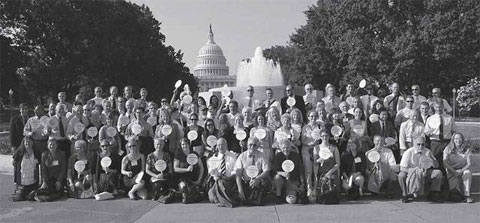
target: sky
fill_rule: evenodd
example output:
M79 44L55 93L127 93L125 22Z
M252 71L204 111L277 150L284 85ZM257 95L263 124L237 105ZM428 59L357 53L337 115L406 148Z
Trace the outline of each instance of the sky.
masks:
M317 0L131 0L131 2L148 6L156 19L162 23L161 31L166 37L166 44L172 46L177 50L181 50L184 55L183 60L193 73L199 49L206 43L209 24L211 24L215 37L215 41L222 49L227 60L231 75L236 73L238 65L242 59L253 57L255 49L258 45L264 49L276 45L286 45L291 34L302 25L306 24L306 18L304 12Z

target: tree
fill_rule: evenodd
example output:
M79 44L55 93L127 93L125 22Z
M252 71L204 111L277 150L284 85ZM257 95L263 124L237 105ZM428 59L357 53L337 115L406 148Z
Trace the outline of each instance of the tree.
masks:
M299 27L290 38L289 48L293 48L294 56L288 54L284 57L295 59L283 69L292 70L288 81L302 85L308 82L312 83L317 89L322 89L328 82L337 86L349 83L355 83L364 78L372 82L377 81L380 88L385 90L390 83L397 82L406 88L413 84L420 84L426 90L441 86L444 94L449 95L453 87L464 85L469 79L478 76L480 53L480 2L475 0L454 1L450 0L345 0L320 0L305 12L307 19L306 25Z
M113 84L119 87L132 84L137 90L142 87L148 88L150 97L155 99L170 96L175 81L181 79L195 89L196 84L193 76L182 61L183 54L172 47L165 45L165 37L160 31L160 23L153 16L148 7L122 1L75 0L69 1L58 0L38 1L11 1L5 0L0 2L5 12L2 16L1 26L13 30L10 35L2 35L13 41L10 45L11 50L21 55L21 65L16 67L16 73L29 95L22 100L30 98L43 102L50 97L54 98L59 91L66 91L70 100L82 89L88 98L96 85L106 89ZM7 72L2 72L2 76L12 76L12 69Z

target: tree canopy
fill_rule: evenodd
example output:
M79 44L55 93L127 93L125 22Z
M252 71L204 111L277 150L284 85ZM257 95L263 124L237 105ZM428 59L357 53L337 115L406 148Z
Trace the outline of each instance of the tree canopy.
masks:
M302 85L311 82L318 90L329 83L342 87L348 83L355 83L364 78L380 87L384 94L388 93L385 86L395 81L405 87L415 84L421 85L425 92L434 87L441 87L444 94L451 94L451 88L462 86L469 80L479 74L480 66L480 1L473 0L347 0L320 0L305 12L307 19L306 25L300 27L291 35L289 46L275 46L266 50L265 56L278 55L276 59L288 63L281 63L283 71L289 73L285 75L290 83ZM285 53L272 53L272 51Z
M192 74L182 61L183 53L165 44L165 37L160 31L161 23L154 18L149 8L124 1L78 0L36 0L24 0L18 1L0 0L2 10L0 25L1 62L0 93L3 98L7 97L10 87L16 92L16 101L44 102L50 97L55 98L58 91L65 91L71 100L79 91L88 97L92 95L94 86L101 86L104 90L113 85L120 87L131 85L137 90L142 87L148 88L150 99L170 96L175 82L180 79L189 84L193 90L197 88Z

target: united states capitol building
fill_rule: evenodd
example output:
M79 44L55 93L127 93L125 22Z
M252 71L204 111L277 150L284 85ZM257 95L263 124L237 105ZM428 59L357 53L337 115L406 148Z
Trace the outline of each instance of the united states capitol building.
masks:
M197 64L194 69L194 76L198 81L199 92L205 92L212 88L216 88L221 87L225 85L231 86L235 86L236 76L232 75L229 75L229 68L226 64L226 58L224 57L222 49L216 44L214 40L214 35L210 24L210 29L208 35L208 39L206 44L200 48L199 53L197 57Z

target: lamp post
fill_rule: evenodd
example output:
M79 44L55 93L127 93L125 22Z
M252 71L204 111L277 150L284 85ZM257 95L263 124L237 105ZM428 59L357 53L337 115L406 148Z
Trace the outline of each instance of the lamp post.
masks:
M13 109L12 111L13 105L13 96L14 92L11 88L8 92L9 93L10 101L10 121L12 118L12 113Z
M455 120L456 108L456 92L457 92L456 88L454 88L452 89L453 97L453 102L452 100L453 106L453 111L452 116L453 114L453 120Z

